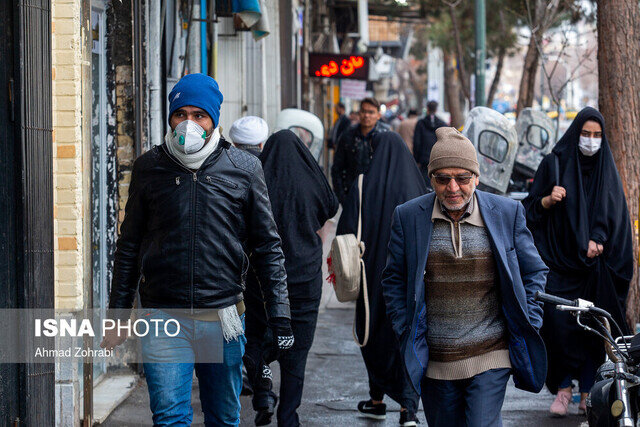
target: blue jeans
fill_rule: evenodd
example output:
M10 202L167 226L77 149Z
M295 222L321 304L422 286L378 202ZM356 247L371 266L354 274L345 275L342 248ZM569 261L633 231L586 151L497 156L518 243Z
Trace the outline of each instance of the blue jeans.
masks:
M596 373L599 366L590 353L586 352L585 359L580 368L580 372L578 376L580 393L589 393L595 382ZM569 374L562 380L558 386L558 388L563 388L572 387L572 382L573 376Z
M147 319L161 319L176 318L180 323L180 333L174 337L164 336L157 338L150 333L141 339L144 370L149 392L151 409L155 426L191 426L194 411L191 406L191 397L192 381L194 369L199 382L200 396L206 426L238 426L240 421L240 394L242 387L242 359L246 342L244 335L228 343L223 340L220 322L200 321L181 316L169 315L162 310L152 309ZM195 363L199 353L211 351L213 347L223 345L223 363ZM158 363L167 359L185 361L177 363ZM244 314L242 318L244 324Z
M468 379L447 381L430 379L425 377L422 382L422 400L426 418L429 427L502 427L501 412L507 385L511 370L506 368L489 370Z

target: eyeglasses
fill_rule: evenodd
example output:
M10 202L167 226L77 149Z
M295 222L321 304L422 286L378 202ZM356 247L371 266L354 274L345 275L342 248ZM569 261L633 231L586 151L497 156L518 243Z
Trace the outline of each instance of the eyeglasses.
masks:
M454 179L458 185L468 185L474 176L473 174L471 175L460 175L456 176L444 175L433 175L436 182L440 185L448 185L451 180Z

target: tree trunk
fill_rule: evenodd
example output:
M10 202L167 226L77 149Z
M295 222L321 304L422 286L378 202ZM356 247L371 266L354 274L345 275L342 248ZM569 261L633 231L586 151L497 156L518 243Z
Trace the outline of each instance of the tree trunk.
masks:
M416 70L412 67L408 61L405 61L406 66L409 74L409 83L412 87L418 101L418 108L422 107L421 101L427 98L427 90L426 79L422 78L417 74Z
M530 42L525 57L519 91L516 114L518 115L524 108L533 106L534 95L534 91L539 60L539 53L536 45L535 36L533 33L530 38Z
M451 115L451 121L450 125L459 129L464 123L464 117L460 101L460 84L458 79L454 62L454 56L449 53L450 52L443 51L443 57L445 68L445 97L449 111Z
M449 11L452 25L452 29L456 47L458 66L458 75L461 85L462 92L467 100L471 100L470 91L470 83L466 68L464 57L464 49L463 51L460 35L460 30L458 25L455 7L453 5L449 5Z
M504 62L504 58L506 55L506 50L504 47L500 47L498 54L498 61L496 67L496 72L491 85L488 96L486 107L492 108L493 99L494 99L501 76L501 72L503 67Z
M561 5L560 1L555 1L536 0L532 11L531 20L529 24L531 32L530 40L523 68L523 74L521 80L516 111L517 115L525 108L533 106L536 78L540 56L540 52L537 48L541 43L543 37L547 30L554 25Z
M506 47L500 46L498 53L498 61L496 65L496 72L493 79L489 92L487 100L487 107L492 108L492 106L496 91L499 83L504 62L504 58L506 55ZM500 31L504 34L508 33L507 32L504 20L504 11L501 9L499 12Z
M598 0L597 13L599 93L600 109L606 121L606 130L613 154L622 182L626 196L634 234L633 244L634 256L634 274L630 287L627 303L627 319L634 331L640 312L640 293L638 287L638 242L636 224L639 215L640 159L640 94L637 90L640 86L640 70L636 59L640 57L640 14L637 0Z

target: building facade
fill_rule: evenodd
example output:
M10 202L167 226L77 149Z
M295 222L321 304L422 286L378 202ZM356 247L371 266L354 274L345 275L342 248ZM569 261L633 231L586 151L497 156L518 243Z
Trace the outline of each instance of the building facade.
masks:
M281 16L299 17L300 5L294 2L284 11L281 2L262 2L262 22L247 29L237 23L237 13L224 9L224 2L169 0L160 2L140 0L52 0L50 14L52 107L53 251L55 306L71 317L82 317L91 309L96 320L106 315L114 252L119 226L123 220L134 159L153 145L162 144L167 127L167 95L182 75L202 71L217 79L224 95L220 124L225 135L235 119L245 115L257 115L265 118L272 130L282 105L281 49L286 45L289 58L299 53L298 38L291 36L284 45L280 36ZM141 368L112 359L57 364L55 372L55 425L72 426L102 421L127 390ZM126 342L124 351L136 351L135 343ZM289 94L291 98L301 99L299 93ZM89 343L96 349L99 342Z

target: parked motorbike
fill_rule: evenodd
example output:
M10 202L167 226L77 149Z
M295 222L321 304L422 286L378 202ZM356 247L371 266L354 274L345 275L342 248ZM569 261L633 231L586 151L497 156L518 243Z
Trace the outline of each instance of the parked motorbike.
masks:
M473 144L476 148L480 167L480 189L498 194L504 194L509 197L518 200L524 199L527 195L535 173L544 156L550 153L556 141L555 127L552 120L542 111L526 108L519 115L515 125L502 114L494 110L484 107L475 107L469 113L462 132Z
M499 194L504 194L507 190L513 167L517 149L517 134L515 128L504 115L494 110L480 106L472 109L469 113L462 132L475 146L480 168L480 189Z
M314 157L322 167L324 143L324 127L321 120L315 115L307 111L293 108L288 108L281 111L278 115L276 121L276 131L286 129L290 130L298 136L301 140L309 149Z
M640 334L633 336L624 336L620 328L610 314L606 311L597 307L590 301L579 299L572 301L537 291L535 298L536 300L555 305L556 309L571 312L576 318L578 325L603 339L608 360L597 369L596 382L592 388L586 401L587 409L587 419L590 427L603 427L607 426L626 427L640 427L640 404L638 390L640 383L640 340ZM621 334L617 339L613 338L610 325L614 325L616 333Z
M518 137L518 148L510 181L508 192L528 192L531 183L537 169L544 156L550 153L556 142L556 135L554 123L543 111L525 108L519 115L515 125Z

